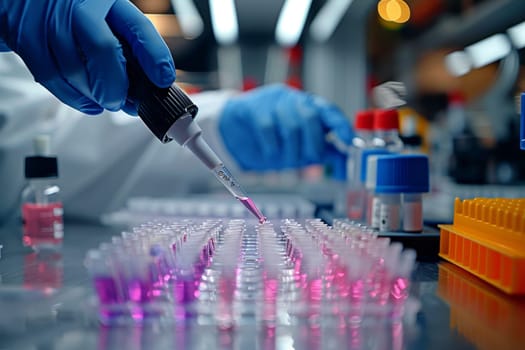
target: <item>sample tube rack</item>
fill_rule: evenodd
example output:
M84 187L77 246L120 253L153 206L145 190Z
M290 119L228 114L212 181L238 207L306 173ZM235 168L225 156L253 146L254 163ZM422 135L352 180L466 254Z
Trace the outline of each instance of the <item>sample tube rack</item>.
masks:
M415 251L403 248L400 243L390 243L389 239L377 237L377 233L359 224L336 220L332 227L317 219L308 219L301 223L286 218L275 226L270 222L252 225L244 220L207 220L158 221L140 225L87 253L85 262L92 279L99 305L99 319L104 325L171 320L181 322L196 318L211 325L226 328L253 323L273 327L291 318L311 322L338 322L359 323L365 318L374 316L398 321L403 315L405 304L409 296L410 279L416 257Z

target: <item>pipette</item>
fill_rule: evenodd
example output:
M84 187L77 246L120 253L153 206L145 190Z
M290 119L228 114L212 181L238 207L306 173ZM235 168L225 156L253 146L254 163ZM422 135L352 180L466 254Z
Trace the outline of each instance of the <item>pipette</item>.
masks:
M252 199L245 194L240 185L213 150L209 146L202 136L202 130L194 120L199 109L182 90L174 82L169 88L159 88L147 78L134 59L130 55L126 55L128 59L127 69L130 80L129 100L137 106L138 114L145 124L162 143L167 143L174 140L182 146L186 146L205 166L213 172L215 176L237 200L238 200L262 223L267 220L256 206Z

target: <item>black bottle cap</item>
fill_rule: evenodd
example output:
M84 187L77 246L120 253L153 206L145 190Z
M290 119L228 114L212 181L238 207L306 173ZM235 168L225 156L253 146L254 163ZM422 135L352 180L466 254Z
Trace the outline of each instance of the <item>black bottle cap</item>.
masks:
M127 72L129 77L130 85L128 91L128 101L132 102L137 108L138 114L145 124L162 143L166 143L173 140L166 134L172 125L182 116L189 114L193 117L197 114L198 108L182 90L174 83L169 88L161 88L152 83L143 71L124 40L122 45L127 62Z
M150 81L151 86L138 98L138 112L139 116L153 133L161 142L166 143L173 140L166 134L176 120L185 115L190 114L193 118L197 114L198 108L182 90L174 83L168 88L160 88L153 85Z
M56 157L36 156L30 156L25 158L25 177L29 179L42 178L58 178L58 163Z

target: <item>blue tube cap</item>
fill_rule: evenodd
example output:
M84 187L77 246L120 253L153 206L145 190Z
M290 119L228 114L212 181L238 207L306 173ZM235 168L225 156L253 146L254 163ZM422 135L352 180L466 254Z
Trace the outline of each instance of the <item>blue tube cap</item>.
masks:
M423 193L429 191L429 167L428 156L421 154L402 154L398 155L388 155L378 156L377 161L377 175L375 192L380 193Z

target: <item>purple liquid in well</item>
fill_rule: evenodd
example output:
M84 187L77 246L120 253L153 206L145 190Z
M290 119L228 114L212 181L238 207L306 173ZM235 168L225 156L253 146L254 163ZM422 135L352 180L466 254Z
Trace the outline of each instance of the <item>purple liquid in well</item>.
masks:
M191 304L197 299L198 295L198 279L188 278L189 279L179 280L175 282L174 287L175 300L176 300L178 304L182 305Z
M115 282L112 277L104 276L96 277L94 281L95 288L100 302L103 304L108 304L117 303L120 301L118 295L117 287Z
M247 197L238 197L238 199L249 211L255 215L261 224L265 222L266 221L266 217L262 214L256 206L251 198Z

